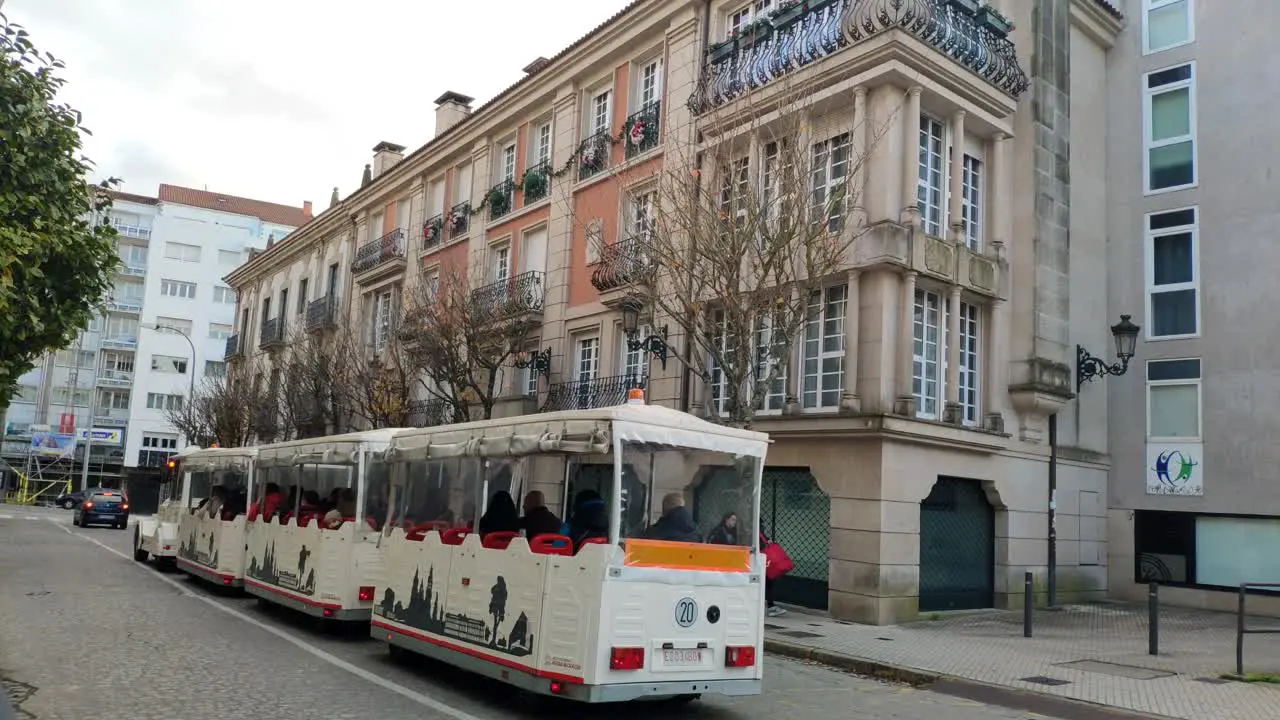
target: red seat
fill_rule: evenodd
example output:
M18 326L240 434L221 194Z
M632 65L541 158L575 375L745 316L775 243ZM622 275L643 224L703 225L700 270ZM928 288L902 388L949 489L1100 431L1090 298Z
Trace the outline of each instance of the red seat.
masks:
M444 545L461 545L465 537L471 533L470 528L451 528L443 532L441 539Z
M504 531L488 533L482 537L482 547L489 549L496 549L505 550L513 539L518 536L518 532Z
M530 548L533 553L569 556L573 556L573 544L569 537L557 534L542 534L533 538L530 542Z
M293 517L292 513L284 513L279 518L279 524L282 526L287 525L292 518Z
M406 539L413 541L421 541L429 531L434 530L441 534L449 528L449 523L445 521L428 521L412 526L406 533Z
M370 528L372 530L376 531L380 530L379 522L375 516L370 515L366 517L366 522Z
M610 543L606 537L588 537L579 542L578 550L581 550L583 546L590 544L595 544L606 545Z

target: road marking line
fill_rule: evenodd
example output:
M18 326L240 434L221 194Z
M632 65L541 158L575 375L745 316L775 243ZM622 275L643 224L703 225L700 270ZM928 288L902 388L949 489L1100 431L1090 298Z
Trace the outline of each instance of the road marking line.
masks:
M302 649L320 659L383 688L457 720L483 720L479 717L452 707L426 695L375 674L331 654L280 629L220 603L209 597L195 593L183 583L168 577L152 572L152 576L179 590L183 594L197 599L227 614L272 634ZM53 519L48 520L69 534L94 544L134 564L132 557L93 538L72 531L68 526L60 525Z

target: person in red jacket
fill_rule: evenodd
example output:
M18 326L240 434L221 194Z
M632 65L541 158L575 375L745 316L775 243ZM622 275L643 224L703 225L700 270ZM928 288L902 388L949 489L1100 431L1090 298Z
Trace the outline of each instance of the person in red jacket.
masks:
M257 502L253 503L248 514L248 521L255 521L259 516L260 511L264 521L268 521L276 514L284 500L284 495L276 483L266 483L264 497L261 505Z

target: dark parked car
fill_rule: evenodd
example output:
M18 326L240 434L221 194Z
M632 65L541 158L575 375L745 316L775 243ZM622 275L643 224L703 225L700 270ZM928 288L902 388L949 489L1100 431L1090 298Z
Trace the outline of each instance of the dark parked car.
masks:
M128 498L118 490L97 489L90 492L85 499L76 507L73 517L73 524L83 527L87 527L92 524L104 524L111 525L117 529L126 529L129 518L129 507Z
M86 491L82 490L78 490L73 492L63 492L59 494L55 501L56 506L66 509L71 509L80 504L84 500L86 493L103 492L110 491L119 492L119 491L99 486L98 487L90 488Z

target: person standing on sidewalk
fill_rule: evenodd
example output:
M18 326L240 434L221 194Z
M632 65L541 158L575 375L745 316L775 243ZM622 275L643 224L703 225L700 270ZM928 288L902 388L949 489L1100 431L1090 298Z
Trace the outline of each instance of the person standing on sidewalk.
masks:
M776 617L787 613L786 609L775 604L773 594L774 585L776 580L794 569L794 564L780 544L771 541L762 529L759 534L761 551L765 554L766 562L765 598L766 606L766 615L770 617Z

